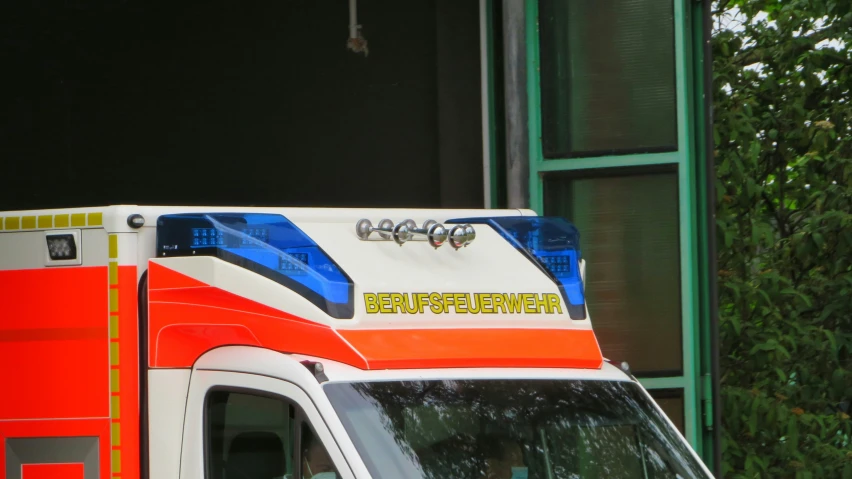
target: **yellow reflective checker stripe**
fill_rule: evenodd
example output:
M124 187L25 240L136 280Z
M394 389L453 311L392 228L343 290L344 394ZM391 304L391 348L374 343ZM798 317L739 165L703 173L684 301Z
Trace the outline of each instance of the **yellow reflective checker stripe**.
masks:
M120 320L118 258L119 254L118 241L118 235L112 233L108 237L109 275L109 288L108 292L109 304L110 370L111 430L111 471L114 478L119 478L121 473L122 456L121 441L121 406L120 365L121 359L119 343L120 335ZM88 214L89 224L93 226L93 220L99 225L103 222L99 212L93 219L93 214ZM74 219L72 214L72 224Z
M103 212L93 212L91 213L83 213L47 215L8 216L4 217L0 216L0 231L35 230L60 229L72 227L98 227L103 226Z

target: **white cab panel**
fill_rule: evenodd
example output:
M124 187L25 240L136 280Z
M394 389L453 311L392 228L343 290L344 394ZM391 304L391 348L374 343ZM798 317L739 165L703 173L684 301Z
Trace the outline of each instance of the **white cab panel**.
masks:
M149 478L154 479L175 479L179 477L184 418L191 374L191 369L174 369L172 370L149 370L148 375L149 461Z

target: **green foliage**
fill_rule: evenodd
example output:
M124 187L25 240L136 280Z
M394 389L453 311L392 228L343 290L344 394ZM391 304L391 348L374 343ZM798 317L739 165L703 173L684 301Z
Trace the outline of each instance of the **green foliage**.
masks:
M718 3L713 44L719 274L723 436L723 473L725 477L852 478L852 217L852 3L848 0L742 0Z

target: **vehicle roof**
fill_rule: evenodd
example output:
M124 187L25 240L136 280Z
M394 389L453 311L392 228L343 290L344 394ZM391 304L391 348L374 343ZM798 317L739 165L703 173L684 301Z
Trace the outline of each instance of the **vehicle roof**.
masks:
M300 223L325 223L338 222L355 224L360 218L373 218L377 220L384 217L399 218L404 216L420 223L427 219L435 219L440 216L453 217L464 217L481 215L485 209L402 208L358 208L239 206L210 205L208 206L105 205L101 206L66 208L55 208L32 210L0 211L0 231L4 231L3 224L5 219L14 219L15 227L11 230L36 230L58 228L60 224L75 227L89 228L94 227L106 229L109 233L136 232L127 223L128 216L136 214L141 215L145 220L145 228L155 228L158 216L169 214L211 212L224 213L238 213L243 212L280 214ZM492 216L537 216L534 211L526 209L488 209L488 214ZM70 215L81 218L80 222L64 220L61 224L58 218L66 218ZM31 226L26 226L25 218L33 218Z

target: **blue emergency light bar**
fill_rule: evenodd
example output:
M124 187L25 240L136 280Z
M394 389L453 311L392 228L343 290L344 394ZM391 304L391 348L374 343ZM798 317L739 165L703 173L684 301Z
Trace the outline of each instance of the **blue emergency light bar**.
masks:
M563 218L557 217L485 217L452 219L445 222L447 224L484 224L488 225L525 255L556 283L566 304L570 317L575 320L582 320L586 318L584 288L580 274L580 263L581 255L579 243L579 233L575 226Z
M276 214L232 213L202 213L198 214L177 214L160 216L157 225L157 253L159 257L200 256L213 256L252 271L281 284L304 297L332 317L339 319L351 319L354 314L354 290L352 280L315 242L284 216Z

